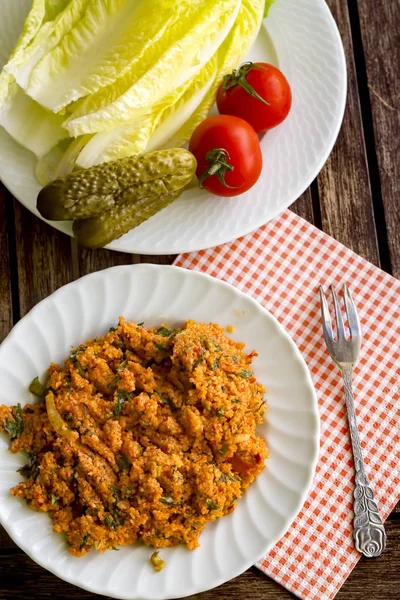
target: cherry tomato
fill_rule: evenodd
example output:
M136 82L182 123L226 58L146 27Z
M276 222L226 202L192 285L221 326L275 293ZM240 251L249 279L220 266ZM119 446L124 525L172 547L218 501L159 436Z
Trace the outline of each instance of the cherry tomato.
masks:
M262 167L262 154L258 138L253 128L244 120L234 116L218 115L207 118L195 129L190 140L189 149L197 159L197 167L196 174L200 182L200 186L217 195L224 196L235 196L241 194L251 188L259 178Z
M243 64L231 74L225 76L223 81L218 89L216 101L220 113L234 115L243 119L252 125L256 132L266 131L280 124L287 116L291 108L292 96L289 83L281 71L272 65L263 62L255 63L248 62Z

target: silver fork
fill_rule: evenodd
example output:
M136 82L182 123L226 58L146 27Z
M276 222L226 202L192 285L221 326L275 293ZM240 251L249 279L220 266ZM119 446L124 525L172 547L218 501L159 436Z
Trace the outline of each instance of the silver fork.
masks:
M363 458L355 412L352 385L352 379L353 369L357 361L361 345L361 328L356 308L346 284L344 290L344 298L350 335L349 339L346 339L343 319L335 289L331 287L336 318L337 340L334 339L331 319L326 298L322 287L320 287L321 307L323 331L327 348L332 358L342 373L353 454L355 469L354 510L354 529L353 533L356 549L367 557L378 557L386 547L386 533L374 497L372 488L365 470L365 464Z

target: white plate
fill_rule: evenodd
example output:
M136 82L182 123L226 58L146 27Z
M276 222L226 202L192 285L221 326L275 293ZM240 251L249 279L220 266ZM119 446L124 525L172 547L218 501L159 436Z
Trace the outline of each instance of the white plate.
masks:
M5 434L0 434L0 521L14 541L36 562L66 581L94 592L121 599L162 599L182 597L212 588L242 573L272 547L287 530L303 504L313 476L319 448L319 421L316 397L307 367L294 343L274 318L255 301L232 287L207 275L175 267L138 265L116 267L89 275L60 289L38 305L17 324L0 348L0 404L26 403L33 400L26 388L35 375L42 376L51 361L60 362L69 354L70 348L89 338L107 332L120 315L153 326L162 322L177 325L187 318L235 326L234 339L244 341L249 351L255 349L260 355L254 362L255 375L267 388L267 423L259 427L259 434L266 438L270 454L266 467L241 500L233 513L208 525L200 537L200 548L190 552L182 547L163 549L161 555L168 565L161 573L155 573L148 560L153 550L139 544L101 555L93 551L79 559L69 555L63 536L53 532L51 518L46 514L32 512L25 502L10 495L9 488L23 478L15 471L25 462L23 457L9 453Z
M131 253L154 254L174 254L215 246L249 233L276 216L297 199L317 175L329 155L338 134L344 111L346 91L346 66L342 44L336 25L324 0L278 0L272 8L250 54L250 59L270 61L278 65L288 77L293 93L293 106L288 119L280 126L266 134L261 142L264 164L261 177L252 189L239 197L228 199L219 198L199 189L188 190L174 203L140 226L109 245L110 249ZM36 198L40 188L34 176L34 156L23 149L0 127L0 177L14 196L36 215ZM0 65L4 63L18 35L32 0L0 0ZM71 223L51 222L58 229L72 236Z

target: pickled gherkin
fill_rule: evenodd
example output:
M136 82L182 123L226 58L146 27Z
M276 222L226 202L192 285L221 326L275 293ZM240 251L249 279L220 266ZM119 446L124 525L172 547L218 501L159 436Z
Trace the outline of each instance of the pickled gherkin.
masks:
M121 159L74 172L64 177L56 179L41 190L37 200L37 208L41 215L48 220L73 220L86 219L103 216L114 209L113 215L122 214L126 215L128 206L134 211L135 203L139 202L142 213L149 216L139 218L140 222L153 215L170 202L171 194L174 200L192 178L196 168L196 160L190 152L182 148L174 148ZM146 211L143 207L147 200L152 208ZM117 210L120 205L126 206L121 212ZM124 216L124 223L128 221Z
M182 190L177 191L154 197L145 197L133 203L129 202L118 204L105 213L95 217L75 221L73 229L77 241L82 245L94 249L102 247L114 240L117 239L155 214L172 202L179 196Z

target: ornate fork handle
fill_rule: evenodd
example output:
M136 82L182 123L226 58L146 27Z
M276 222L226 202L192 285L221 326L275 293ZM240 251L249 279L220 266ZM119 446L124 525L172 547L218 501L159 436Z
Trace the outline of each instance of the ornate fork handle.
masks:
M382 520L379 515L378 509L370 483L366 474L355 413L352 385L352 366L346 366L341 369L344 382L345 396L355 467L354 512L354 534L355 546L357 550L367 557L375 557L380 555L386 546L386 535Z

